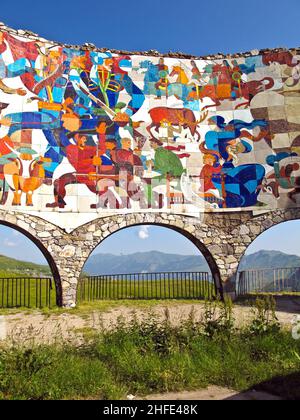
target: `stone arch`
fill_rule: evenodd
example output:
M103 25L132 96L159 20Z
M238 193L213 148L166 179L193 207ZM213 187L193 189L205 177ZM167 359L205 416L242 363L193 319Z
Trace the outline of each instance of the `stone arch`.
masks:
M0 220L0 224L11 228L20 232L35 244L42 253L47 261L53 276L54 281L56 290L56 295L57 305L60 306L62 305L61 299L62 293L60 280L60 276L54 259L45 247L37 238L21 227L5 221Z
M213 273L220 294L235 292L235 278L240 261L250 243L266 230L277 224L290 220L300 219L300 209L292 209L290 210L281 210L255 215L251 212L208 213L195 217L162 213L136 213L112 215L93 220L68 233L64 230L38 216L16 212L0 211L0 223L6 224L18 229L36 243L45 255L54 274L57 290L58 303L66 307L72 307L76 305L76 298L77 286L81 271L88 257L98 244L111 234L123 228L138 225L152 224L172 229L182 234L193 242L204 255Z
M179 222L175 216L166 217L166 215L162 217L149 217L149 215L137 215L133 218L132 215L128 217L119 217L120 223L118 227L114 224L109 229L109 224L115 223L117 217L102 219L102 225L100 225L101 231L95 231L96 227L92 224L86 225L87 229L94 232L99 239L95 241L93 247L89 247L89 250L87 254L82 268L93 251L107 238L117 232L134 226L151 225L171 229L182 235L193 243L206 260L210 268L213 277L217 295L223 298L223 287L219 268L214 257L207 246L201 241L201 234L192 234L193 229L191 224L185 228L182 221Z
M300 209L296 209L282 210L278 210L255 215L252 212L236 213L231 216L232 219L228 222L229 231L227 237L227 244L231 251L228 257L235 261L235 268L231 270L226 267L222 280L226 283L224 290L229 293L235 293L235 281L238 268L243 257L250 244L262 234L273 227L284 222L300 219ZM226 280L224 277L225 274Z
M29 225L23 220L24 216L18 217L18 214L15 215L5 214L4 217L0 217L0 224L11 228L21 233L34 243L41 252L45 258L51 270L54 281L56 292L56 302L58 306L62 306L62 289L60 275L59 270L56 263L55 258L48 250L46 245L40 237L39 239L39 234L44 233L44 226L41 233L39 230L32 227L28 228ZM40 226L42 227L43 220L40 220ZM34 217L30 216L33 221ZM32 221L31 223L36 223Z
M262 225L260 232L255 237L249 244L246 248L245 252L242 255L240 259L238 267L238 272L242 261L245 256L246 252L251 245L259 238L267 232L275 228L280 225L282 225L286 223L292 223L293 221L300 220L300 214L296 216L298 217L288 218L284 218L286 217L281 218L277 218L276 221L272 221L271 225L269 222L264 225ZM258 230L259 229L255 230L258 231Z

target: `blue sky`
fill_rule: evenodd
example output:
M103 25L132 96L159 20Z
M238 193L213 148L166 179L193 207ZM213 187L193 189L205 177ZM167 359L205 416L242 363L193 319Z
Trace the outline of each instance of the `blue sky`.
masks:
M94 252L99 253L129 254L135 252L141 252L153 250L169 253L191 255L199 253L198 249L187 239L182 235L167 228L163 228L156 226L138 226L136 227L128 228L114 234L107 238ZM267 231L259 237L250 246L247 251L247 254L252 254L262 249L269 250L276 250L292 254L300 255L300 243L299 239L300 227L300 221L294 221L281 224Z
M0 20L17 29L29 29L46 38L62 42L80 44L90 41L100 47L133 50L143 50L156 49L163 52L178 50L198 55L222 52L236 52L259 48L270 48L280 46L300 46L299 31L300 11L299 0L253 0L249 1L235 0L217 0L211 1L191 0L187 1L155 0L148 1L136 0L114 0L113 2L105 0L90 0L86 1L72 0L57 1L15 0L13 1L1 1Z
M113 234L107 238L95 249L94 253L110 253L118 255L155 250L167 253L171 253L187 255L196 255L200 252L190 241L183 236L169 229L156 226L137 226L121 230ZM292 254L300 255L300 243L299 239L300 225L300 221L295 221L291 222L287 222L272 228L260 236L247 250L247 255L263 249L272 250L276 250ZM46 264L44 257L35 245L23 235L5 226L0 226L0 254L23 260Z
M246 2L239 0L216 0L212 1L190 0L185 2L153 0L149 2L138 0L116 0L112 2L100 0L90 0L86 2L75 0L53 0L46 2L31 0L16 0L12 1L1 1L0 20L16 29L28 29L46 38L72 44L93 43L100 47L131 50L143 50L156 49L162 52L180 51L197 55L211 54L221 52L238 52L262 48L271 48L281 46L294 47L300 45L299 27L300 17L300 7L299 0L253 0ZM96 252L128 253L155 249L167 252L193 254L198 252L191 243L171 230L152 227L148 229L137 227L111 235ZM300 255L299 235L300 229L300 221L282 225L269 231L262 236L249 248L248 252L254 252L260 249L274 249ZM0 230L0 253L30 261L44 262L39 250L24 237L2 226Z
M31 261L37 263L45 264L47 263L43 256L43 255L33 242L30 241L27 237L15 230L5 226L1 225L0 228L0 254L21 260L26 261Z

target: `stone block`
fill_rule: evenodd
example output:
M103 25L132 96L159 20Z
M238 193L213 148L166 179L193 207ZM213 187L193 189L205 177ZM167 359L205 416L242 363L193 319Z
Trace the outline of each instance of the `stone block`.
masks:
M250 229L245 225L242 225L240 228L240 235L248 235L250 233Z
M227 256L226 255L225 260L227 264L235 263L237 262L237 258L235 256L231 255Z
M261 232L261 228L260 226L255 224L251 224L250 226L250 230L251 234L255 235L259 235Z
M219 255L223 254L221 247L217 245L213 245L209 247L210 252L214 255Z
M243 235L241 239L242 239L242 242L246 244L250 244L252 241L252 239L247 235Z
M244 254L245 250L246 252L247 247L243 246L239 246L235 248L235 252L238 254Z
M68 245L64 246L64 247L61 252L61 256L68 258L72 257L74 256L76 251L76 247L72 245Z
M50 233L45 231L46 232L38 232L37 235L39 238L50 238L51 236L51 234Z

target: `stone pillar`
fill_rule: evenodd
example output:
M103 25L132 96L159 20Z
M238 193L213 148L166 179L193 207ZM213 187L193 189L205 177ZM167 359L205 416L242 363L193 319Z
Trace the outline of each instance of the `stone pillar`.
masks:
M91 232L95 227L83 228L80 233L76 231L70 234L50 223L36 216L14 212L5 212L0 210L0 222L18 230L34 242L41 251L47 260L52 272L56 287L57 298L58 304L67 307L74 307L76 304L76 296L78 281L84 264L90 253L94 248L97 243L97 239Z
M69 307L71 308L76 306L77 295L77 288L80 275L86 259L79 255L81 248L81 244L77 242L78 249L70 240L70 244L66 245L58 246L51 246L51 253L56 262L60 278L61 288L61 300L60 304L65 307Z
M234 254L232 246L227 244L223 238L224 243L214 244L208 247L217 267L217 271L219 272L221 282L223 290L223 293L230 293L234 292L234 285L235 277L237 269L239 263L238 256ZM218 242L219 237L216 241Z
M264 228L261 220L255 220L246 213L233 213L223 217L223 221L214 236L213 243L208 246L208 248L214 259L218 267L220 273L224 294L230 295L233 299L235 296L237 276L239 265L247 249L254 239L262 232Z
M59 274L61 286L61 304L62 306L71 308L76 306L77 298L77 288L81 273L85 263L89 255L97 244L97 242L91 233L87 231L80 234L60 232L60 235L55 238L54 243L51 243L47 248L55 261Z

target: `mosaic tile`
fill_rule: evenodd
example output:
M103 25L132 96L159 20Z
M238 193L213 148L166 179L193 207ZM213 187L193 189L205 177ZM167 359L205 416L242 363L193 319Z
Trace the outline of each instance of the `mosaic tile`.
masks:
M107 214L150 211L186 212L198 202L200 212L206 203L210 210L218 212L256 209L262 202L267 209L299 206L298 191L293 182L300 177L298 165L300 158L300 120L299 73L300 57L291 51L274 50L258 55L237 58L197 60L172 57L156 57L74 49L42 42L38 49L35 41L3 32L0 54L1 83L0 88L0 186L2 193L1 208L38 211L64 218L70 213L70 217L96 212L99 217ZM160 198L149 202L148 197Z

